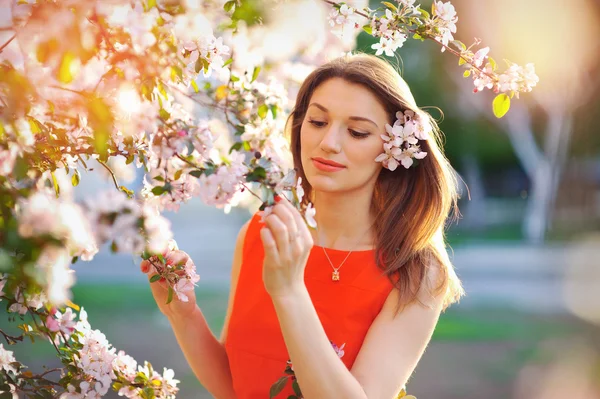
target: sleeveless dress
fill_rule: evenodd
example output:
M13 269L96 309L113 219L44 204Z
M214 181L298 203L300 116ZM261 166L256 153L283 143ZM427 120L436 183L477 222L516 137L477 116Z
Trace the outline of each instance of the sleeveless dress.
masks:
M260 212L254 215L248 227L243 248L243 258L226 338L225 347L228 357L237 399L268 399L271 386L283 376L289 357L272 301L265 289L262 279L262 268L264 251L259 231L263 226ZM344 354L341 359L348 369L352 367L370 326L380 311L393 286L376 265L373 250L354 251L339 270L340 281L332 281L332 269L321 247L313 246L305 270L305 284L329 340L339 347L343 346ZM334 266L338 267L349 251L326 249ZM287 398L294 393L289 381L283 390L276 398Z

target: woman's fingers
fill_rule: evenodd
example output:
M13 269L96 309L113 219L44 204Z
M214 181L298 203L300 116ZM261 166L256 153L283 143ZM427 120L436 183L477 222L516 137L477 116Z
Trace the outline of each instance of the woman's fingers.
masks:
M293 213L294 210L290 203L284 198L280 197L278 204L274 206L273 213L276 214L286 227L287 231L289 235L288 239L293 241L298 235L299 230Z
M302 238L304 243L308 244L309 247L312 247L313 243L313 239L308 227L301 213L290 203L286 201L286 205L289 209L294 218L295 223L298 229L298 237Z
M150 264L149 260L143 260L140 265L140 270L141 268L142 273L148 273L150 269Z
M275 239L269 227L264 227L260 230L261 240L262 240L265 253L265 257L269 258L275 262L279 264L279 254L277 244Z
M290 234L288 228L280 218L275 212L274 212L265 219L268 228L273 237L276 244L276 248L281 255L284 256L288 250L290 238Z

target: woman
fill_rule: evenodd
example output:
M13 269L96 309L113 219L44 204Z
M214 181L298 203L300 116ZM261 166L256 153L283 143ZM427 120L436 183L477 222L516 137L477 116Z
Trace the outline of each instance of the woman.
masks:
M289 121L293 158L306 194L304 199L315 204L317 229L309 229L300 214L282 195L268 216L257 213L239 232L234 255L229 305L220 341L213 335L195 301L166 304L166 290L152 283L152 290L161 311L168 317L182 350L199 381L217 398L268 399L271 385L282 378L289 360L304 398L394 398L407 382L431 337L441 311L460 298L463 292L446 252L443 231L448 216L456 206L456 191L453 170L439 148L439 133L430 117L418 108L406 84L390 64L370 55L353 55L334 60L311 73L301 87ZM286 398L294 393L289 383L277 397Z

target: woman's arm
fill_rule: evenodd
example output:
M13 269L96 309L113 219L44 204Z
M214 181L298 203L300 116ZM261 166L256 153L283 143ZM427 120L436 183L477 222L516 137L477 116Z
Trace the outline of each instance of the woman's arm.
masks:
M282 331L300 388L305 399L328 398L389 399L395 397L405 385L422 355L430 339L442 308L443 296L431 297L424 288L419 298L427 307L415 302L396 315L395 309L398 302L398 293L396 289L392 290L379 314L371 326L351 371L347 369L330 344L306 289L300 289L285 296L272 298Z
M414 303L407 306L398 314L395 309L398 302L398 291L393 289L380 312L370 327L351 372L341 361L329 341L304 283L304 271L313 240L299 212L286 199L276 198L277 204L270 215L266 217L266 225L261 231L261 237L265 251L265 259L263 265L263 283L272 300L298 383L305 399L337 398L352 399L389 399L397 395L413 371L431 337L443 306L444 295L431 296L438 276L438 265L424 265L428 270L416 298L422 303Z
M232 307L234 295L241 266L244 241L249 221L241 229L237 237L232 266L231 284L228 308L223 329L221 341L217 339L210 329L203 314L197 305L190 316L183 318L172 316L168 317L177 340L188 363L201 384L217 399L236 399L227 355L224 346L227 328Z

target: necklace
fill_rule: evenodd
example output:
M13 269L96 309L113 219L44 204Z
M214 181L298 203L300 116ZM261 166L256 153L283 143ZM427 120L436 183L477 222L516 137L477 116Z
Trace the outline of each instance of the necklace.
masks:
M337 268L335 267L334 266L331 260L326 251L324 246L321 246L322 249L329 263L333 270L332 275L332 281L340 281L340 275L339 270L343 265L349 257L354 250L358 245L362 239L370 229L370 227L360 238L355 246L349 252L341 263ZM317 226L317 236L318 234L318 228ZM318 240L318 235L317 238Z

